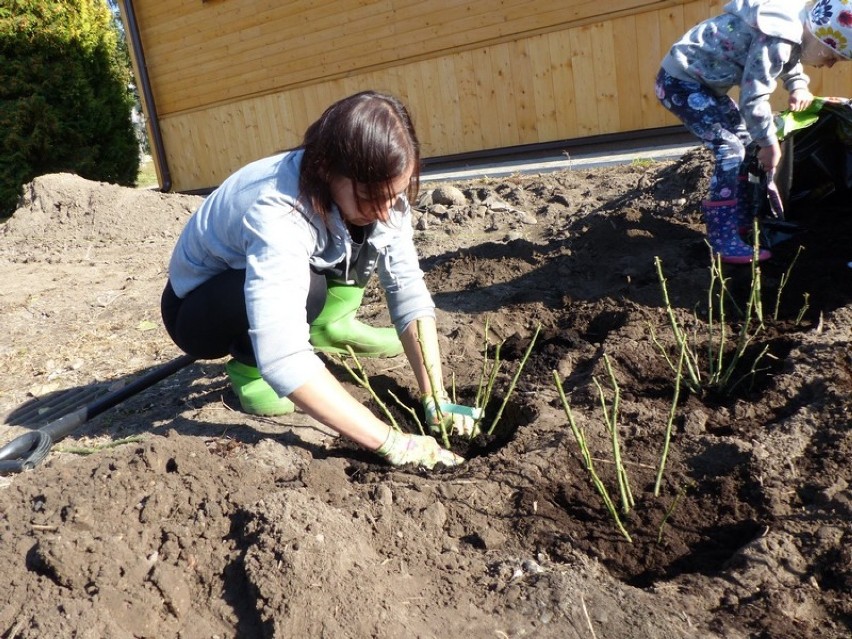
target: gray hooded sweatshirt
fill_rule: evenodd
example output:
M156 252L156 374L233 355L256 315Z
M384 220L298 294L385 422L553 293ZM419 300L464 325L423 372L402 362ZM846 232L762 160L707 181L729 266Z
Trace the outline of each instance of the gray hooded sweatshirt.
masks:
M739 107L751 138L761 146L769 146L777 138L769 98L780 81L788 92L808 87L809 79L804 73L800 60L807 0L733 0L724 6L724 13L696 25L674 44L662 62L663 69L677 79L700 83L719 95L726 95L735 85L740 87Z
M169 280L177 296L182 298L206 280L227 269L246 269L245 298L252 343L261 375L279 395L286 396L313 377L324 365L310 346L306 309L311 269L363 287L376 270L387 300L390 316L398 332L419 317L435 317L434 304L425 282L414 245L410 206L405 197L399 197L387 224L378 222L365 229L365 240L360 244L353 241L336 206L332 206L327 223L299 196L299 176L303 151L292 151L252 162L226 179L201 205L185 226L173 252L169 266Z

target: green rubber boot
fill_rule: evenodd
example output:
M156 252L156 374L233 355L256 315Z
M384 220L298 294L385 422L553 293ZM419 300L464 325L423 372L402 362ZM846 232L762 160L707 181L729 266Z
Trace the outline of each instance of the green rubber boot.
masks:
M257 368L242 363L232 358L225 367L234 391L239 399L243 411L249 414L264 416L276 416L295 412L295 404L285 397L279 397L269 384L263 380Z
M393 357L403 352L403 347L393 327L378 328L369 326L355 319L355 315L361 304L364 292L362 287L329 281L326 302L319 316L310 325L310 340L315 349L322 352L336 354L348 354L347 345L351 347L357 357Z

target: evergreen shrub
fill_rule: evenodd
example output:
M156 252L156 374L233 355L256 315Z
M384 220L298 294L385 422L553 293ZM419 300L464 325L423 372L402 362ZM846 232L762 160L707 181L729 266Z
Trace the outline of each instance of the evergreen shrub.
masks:
M40 175L59 172L71 172L87 179L134 186L139 167L139 150L131 119L133 99L130 89L131 78L125 50L120 45L120 36L105 0L7 0L0 5L0 183L0 218L14 212L23 185Z

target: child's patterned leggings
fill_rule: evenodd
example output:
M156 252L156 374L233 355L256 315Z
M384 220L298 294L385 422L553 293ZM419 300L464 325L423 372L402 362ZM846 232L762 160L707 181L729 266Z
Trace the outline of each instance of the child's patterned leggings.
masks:
M715 166L709 189L708 201L728 201L738 199L739 172L745 157L745 149L751 140L736 103L726 95L718 95L699 83L680 80L661 70L656 79L656 94L663 106L680 119L689 131L700 139L704 145L712 151L715 157Z

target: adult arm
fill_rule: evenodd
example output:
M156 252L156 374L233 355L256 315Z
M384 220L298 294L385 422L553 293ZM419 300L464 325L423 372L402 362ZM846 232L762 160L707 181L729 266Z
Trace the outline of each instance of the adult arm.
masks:
M443 376L440 351L437 336L436 322L432 316L426 316L410 322L400 336L406 356L409 362L421 395L429 395L433 394L432 380L436 381L434 391L440 395L444 394ZM431 371L431 377L428 369L427 364Z
M404 198L400 198L402 219L396 222L399 233L395 241L390 243L379 261L379 276L386 293L390 315L397 329L418 386L431 432L442 432L441 424L463 435L475 435L477 428L475 420L467 415L452 412L451 405L444 385L441 358L436 329L434 303L425 283L414 244L410 215L410 207Z
M441 447L433 437L399 432L392 429L373 415L371 411L351 396L327 370L325 368L290 394L290 398L302 411L367 449L375 452L394 465L412 464L431 468L440 463L450 467L464 462L463 458Z
M354 398L327 369L322 369L291 393L289 397L301 410L313 418L352 440L368 450L375 451L385 442L389 435L390 427L377 418L368 408Z

